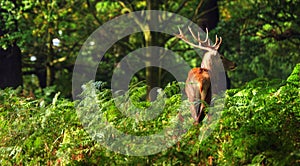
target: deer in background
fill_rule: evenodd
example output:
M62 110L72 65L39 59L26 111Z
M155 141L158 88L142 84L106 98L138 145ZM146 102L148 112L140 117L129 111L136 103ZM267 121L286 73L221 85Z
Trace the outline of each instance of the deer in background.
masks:
M185 91L187 95L189 102L194 103L190 107L191 112L193 117L197 123L201 122L205 116L205 111L204 113L205 106L205 102L210 105L213 92L212 91L212 87L211 82L217 81L221 70L221 74L225 75L225 71L232 70L236 68L236 64L233 62L227 59L222 55L217 52L222 42L222 37L218 38L216 34L216 40L214 45L210 45L210 42L208 38L208 31L206 27L206 38L204 41L200 40L200 36L199 31L196 37L189 26L188 28L192 36L199 44L195 44L189 41L184 35L179 27L179 34L176 34L176 37L180 38L186 43L194 47L205 51L201 63L201 67L194 68L189 71L185 87ZM226 82L221 85L225 85L224 90L226 89Z

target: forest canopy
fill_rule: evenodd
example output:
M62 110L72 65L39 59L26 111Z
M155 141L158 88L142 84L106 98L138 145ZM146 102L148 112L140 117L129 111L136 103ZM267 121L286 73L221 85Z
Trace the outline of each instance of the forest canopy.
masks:
M299 11L296 7L300 4L297 0L273 1L260 1L256 0L238 1L229 1L225 0L215 1L207 1L203 0L197 1L120 1L115 2L109 1L50 1L13 1L1 0L1 36L0 41L2 50L8 50L13 46L18 46L21 51L22 73L17 76L23 75L24 88L34 90L38 87L55 86L62 94L70 97L72 72L76 58L82 45L91 33L106 22L126 13L149 9L167 11L182 15L194 22L204 29L208 26L211 38L216 34L224 39L220 51L224 56L238 64L237 71L227 73L231 79L232 87L238 87L255 78L276 78L285 79L299 60ZM192 48L179 42L174 44L172 36L152 32L152 41L146 41L144 33L133 34L115 43L112 48L108 50L100 62L96 80L110 83L113 70L118 62L125 56L132 51L147 45L153 45L167 48L179 53L191 67L199 66L201 60ZM169 82L175 80L163 71L149 68L149 71L140 71L131 79L139 81L149 80L147 72L151 73L160 80L155 85L165 86ZM9 65L2 65L3 69L8 71Z

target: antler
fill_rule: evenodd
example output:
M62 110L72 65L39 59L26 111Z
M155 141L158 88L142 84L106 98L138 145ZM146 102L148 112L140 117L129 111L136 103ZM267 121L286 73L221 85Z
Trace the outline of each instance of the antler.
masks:
M216 40L214 45L212 47L210 44L208 37L208 30L206 27L206 38L203 42L200 38L200 34L198 31L197 36L197 37L195 36L190 27L188 27L189 30L194 39L198 42L198 45L191 42L185 37L181 29L178 26L179 32L179 34L175 34L175 36L181 39L188 44L196 48L198 48L203 49L208 51L212 49L218 50L222 42L222 38L220 36L220 42L219 39L216 34Z

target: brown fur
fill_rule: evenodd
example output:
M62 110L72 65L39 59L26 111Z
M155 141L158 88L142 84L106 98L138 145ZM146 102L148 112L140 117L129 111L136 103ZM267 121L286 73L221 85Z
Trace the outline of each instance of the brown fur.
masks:
M190 106L190 108L193 118L198 122L200 122L204 117L205 116L204 112L205 104L202 102L204 101L208 104L210 104L211 97L210 86L210 79L208 70L203 68L193 68L189 73L186 81L186 85L185 90L190 103L191 102L195 104Z

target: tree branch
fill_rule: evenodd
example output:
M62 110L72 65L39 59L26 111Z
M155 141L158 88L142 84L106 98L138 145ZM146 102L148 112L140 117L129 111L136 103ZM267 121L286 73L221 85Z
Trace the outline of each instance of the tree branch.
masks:
M99 25L103 24L102 23L100 20L97 16L94 9L91 5L89 0L86 0L88 7L92 12L91 12L93 16Z

